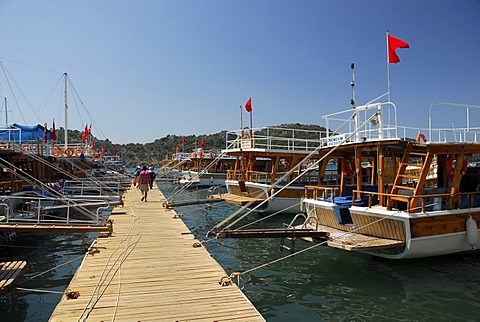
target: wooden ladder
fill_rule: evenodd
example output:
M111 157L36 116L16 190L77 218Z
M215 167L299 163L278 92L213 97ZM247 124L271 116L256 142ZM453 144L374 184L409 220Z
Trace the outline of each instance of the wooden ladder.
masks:
M418 203L419 198L415 196L421 195L424 187L427 175L429 171L431 162L433 158L433 153L428 152L419 152L413 151L414 143L410 142L406 148L398 169L397 173L391 192L391 196L388 197L387 208L390 209L397 206L397 201L406 202L408 205L408 209L414 211L414 209ZM406 173L407 167L410 166L418 166L418 164L409 163L412 156L420 156L423 160L420 172L416 174ZM411 195L400 195L399 192L401 190L413 191ZM407 179L413 183L413 187L403 184L404 179Z

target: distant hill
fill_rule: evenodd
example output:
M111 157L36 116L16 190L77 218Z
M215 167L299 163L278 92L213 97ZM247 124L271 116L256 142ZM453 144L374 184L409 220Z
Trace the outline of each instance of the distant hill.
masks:
M183 146L183 152L192 152L200 147L200 143L203 137L205 146L205 150L211 150L215 151L225 149L226 145L226 135L227 131L222 131L214 134L190 135L186 136L170 135L157 139L153 143L140 144L136 143L120 144L114 144L109 139L101 140L95 139L95 148L98 150L104 147L106 155L114 154L114 151L118 150L127 167L134 167L137 165L149 165L160 166L161 162L164 158L168 158L176 151L177 147L182 148L182 137L186 137ZM276 128L274 132L270 131L270 134L274 133L275 136L290 136L291 132L280 129L292 129L311 130L313 135L305 134L303 138L318 138L312 131L324 131L326 128L316 125L308 125L296 123L285 124L269 127ZM74 143L81 143L82 132L77 130L69 130L69 142ZM57 130L58 144L63 143L63 127ZM264 130L261 130L257 132L261 135Z

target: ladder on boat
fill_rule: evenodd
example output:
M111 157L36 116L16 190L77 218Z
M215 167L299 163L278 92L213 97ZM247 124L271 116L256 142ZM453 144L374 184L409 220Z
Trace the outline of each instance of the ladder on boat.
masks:
M414 151L415 143L409 142L406 148L399 166L395 180L392 187L391 194L387 200L387 208L392 210L392 207L397 207L398 201L407 203L408 210L415 208L418 203L419 198L415 196L421 195L426 182L426 180L434 154L427 150L426 152L422 151ZM415 171L407 172L408 166L413 167L421 167L420 171ZM411 162L413 157L421 157L422 161L420 164ZM404 191L401 195L400 191Z

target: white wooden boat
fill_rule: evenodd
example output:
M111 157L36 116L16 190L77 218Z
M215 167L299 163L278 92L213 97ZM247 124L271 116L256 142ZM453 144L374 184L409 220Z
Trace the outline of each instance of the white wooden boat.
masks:
M302 227L330 233L328 246L393 259L416 258L475 251L480 243L478 225L480 221L480 168L467 166L467 159L471 163L480 157L480 127L469 122L473 120L478 123L479 118L473 118L469 114L480 111L480 106L448 104L451 113L467 112L467 125L448 129L434 129L434 111L430 111L429 127L422 131L397 126L395 104L389 102L364 105L345 111L345 120L352 123L349 132L337 132L328 138L339 143L321 148L320 154L326 155L321 164L334 160L339 164L337 176L341 179L333 185L326 182L324 171L319 172L322 184L307 187L303 205L308 217ZM325 117L327 124L332 118L339 119L339 112ZM371 163L371 172L359 166L365 162Z

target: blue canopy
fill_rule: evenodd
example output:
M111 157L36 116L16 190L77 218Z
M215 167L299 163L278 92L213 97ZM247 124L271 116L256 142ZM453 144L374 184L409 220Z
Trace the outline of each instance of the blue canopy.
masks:
M8 126L0 126L0 141L7 141L19 143L34 142L38 139L43 140L44 138L44 126L40 125L40 124L32 126L22 125L15 123ZM47 140L50 140L51 136L51 132L47 128Z

